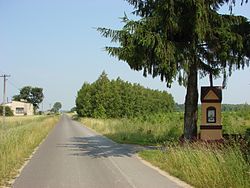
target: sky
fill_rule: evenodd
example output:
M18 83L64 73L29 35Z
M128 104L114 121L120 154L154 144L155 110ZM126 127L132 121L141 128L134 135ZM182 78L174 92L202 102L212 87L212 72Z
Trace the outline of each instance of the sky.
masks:
M43 87L45 97L41 109L46 110L57 101L61 102L64 110L71 109L75 104L75 99L77 95L77 91L81 88L84 82L94 82L104 70L107 73L110 79L115 79L119 76L122 79L134 83L138 83L146 87L154 89L164 90L172 94L177 103L184 103L185 96L186 92L184 87L180 86L175 82L171 88L167 88L165 83L158 78L152 79L149 75L147 78L143 77L142 72L132 71L125 62L119 61L115 58L110 56L104 51L104 47L110 45L110 40L104 38L96 31L95 27L104 27L118 29L123 26L119 18L123 16L125 11L128 16L133 18L132 12L134 8L123 0L41 0L0 0L0 75L5 74L11 75L7 82L7 95L9 100L15 95L19 93L18 89L28 85L35 87ZM245 71L235 71L229 79L227 87L223 92L223 103L237 104L242 103L246 103L250 104L250 68L245 68ZM233 8L233 13L237 15L242 15L250 19L250 3L243 6L237 5ZM199 81L199 87L209 85L208 77ZM0 81L0 104L3 100L3 78ZM214 85L222 85L222 80L217 78ZM228 7L223 7L220 12L229 13Z

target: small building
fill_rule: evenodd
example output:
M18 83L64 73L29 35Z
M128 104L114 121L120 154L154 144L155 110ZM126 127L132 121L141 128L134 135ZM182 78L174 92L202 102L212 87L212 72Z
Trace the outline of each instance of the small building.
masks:
M5 105L10 107L13 112L14 115L17 116L30 115L34 115L34 109L33 104L27 102L21 101L13 101L9 103L6 103Z

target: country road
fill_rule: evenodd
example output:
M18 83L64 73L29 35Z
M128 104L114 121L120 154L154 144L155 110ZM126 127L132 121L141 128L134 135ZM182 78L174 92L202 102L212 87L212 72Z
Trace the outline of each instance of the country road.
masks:
M14 183L13 187L18 188L59 188L63 187L68 188L98 188L96 187L105 188L158 188L169 187L174 188L180 186L158 172L142 163L135 155L138 148L128 145L117 144L103 136L100 136L79 123L71 120L68 116L64 115L54 129L47 138L41 145L29 162L24 168L19 176Z

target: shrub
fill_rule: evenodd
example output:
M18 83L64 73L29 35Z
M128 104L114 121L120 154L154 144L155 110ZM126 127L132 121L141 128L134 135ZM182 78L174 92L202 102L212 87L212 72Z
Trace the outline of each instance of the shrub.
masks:
M9 106L5 106L5 115L8 116L13 116L14 115L12 110L11 110ZM2 117L3 113L3 106L0 106L0 114Z

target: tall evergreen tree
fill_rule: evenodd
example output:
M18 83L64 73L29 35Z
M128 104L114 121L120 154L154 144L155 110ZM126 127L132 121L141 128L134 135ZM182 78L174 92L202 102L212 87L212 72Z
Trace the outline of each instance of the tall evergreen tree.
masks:
M202 76L210 75L210 81L212 84L212 76L218 76L223 74L224 80L231 74L233 69L240 69L249 65L250 51L250 26L249 22L244 16L224 15L218 13L219 8L226 3L234 3L234 0L166 0L125 0L135 8L133 13L141 18L135 21L130 19L125 15L122 20L125 26L120 30L116 30L104 28L98 28L98 31L105 37L111 38L113 42L120 43L119 47L106 47L107 52L112 56L116 57L120 60L127 62L132 69L139 71L143 70L144 76L151 74L153 77L160 76L161 80L166 82L169 88L176 78L180 84L187 87L187 91L185 99L184 132L184 137L189 140L197 136L198 79L198 72Z
M76 100L76 110L79 116L86 117L91 117L91 114L93 114L93 107L91 99L92 93L92 89L93 87L89 84L88 83L84 83L82 87L78 92L78 94Z

